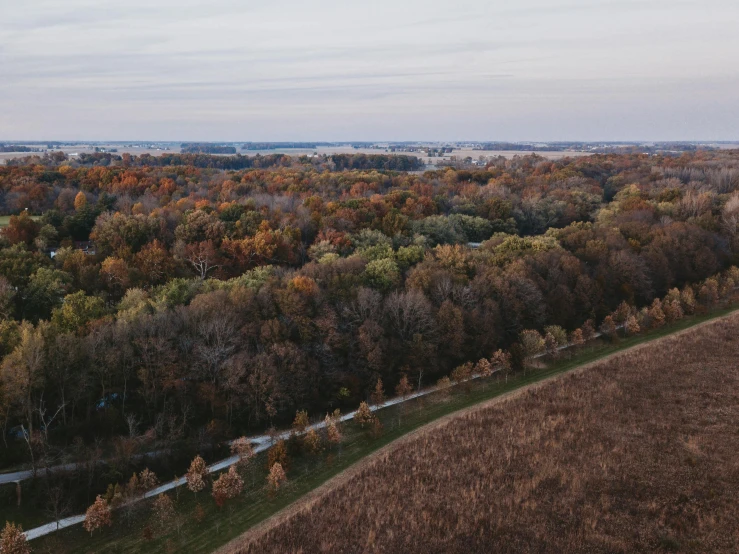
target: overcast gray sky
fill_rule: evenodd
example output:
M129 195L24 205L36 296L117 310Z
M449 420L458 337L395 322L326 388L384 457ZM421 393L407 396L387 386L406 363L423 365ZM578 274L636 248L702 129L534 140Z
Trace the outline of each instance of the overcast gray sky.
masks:
M0 0L0 139L161 140L522 140L739 139L739 0L365 0L115 0Z

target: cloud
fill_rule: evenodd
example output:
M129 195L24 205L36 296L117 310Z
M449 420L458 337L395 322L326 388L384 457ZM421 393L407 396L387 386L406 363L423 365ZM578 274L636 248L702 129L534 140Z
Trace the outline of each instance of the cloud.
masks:
M432 0L378 0L360 4L334 0L256 2L252 0L131 0L124 2L105 0L30 0L4 5L0 31L0 104L13 107L0 120L0 138L139 138L185 140L296 140L309 134L311 139L479 138L484 139L629 138L645 131L642 121L649 121L649 138L688 139L695 137L737 139L738 120L734 97L739 75L739 36L732 27L739 18L739 4L732 0L600 0L560 2L525 0L512 4L498 0L459 0L453 4Z

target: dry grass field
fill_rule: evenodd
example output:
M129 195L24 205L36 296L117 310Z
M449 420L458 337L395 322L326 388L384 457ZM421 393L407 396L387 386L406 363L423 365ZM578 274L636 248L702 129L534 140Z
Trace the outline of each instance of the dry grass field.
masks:
M569 373L433 425L380 453L348 478L340 479L287 516L247 533L222 551L243 553L382 552L566 552L570 553L695 552L739 552L739 314L735 314L611 357L581 371Z

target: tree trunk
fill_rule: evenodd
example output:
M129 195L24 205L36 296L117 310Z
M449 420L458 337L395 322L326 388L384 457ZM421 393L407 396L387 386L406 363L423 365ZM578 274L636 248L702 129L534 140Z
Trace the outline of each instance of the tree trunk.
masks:
M66 408L66 402L65 395L64 386L60 386L60 394L62 402L62 407L63 405L62 412L63 420L65 428L67 427Z
M30 391L30 384L29 386L29 391L27 395L27 416L29 429L28 430L29 438L33 433L33 411L32 407L33 405L31 396Z
M127 391L127 379L128 378L124 377L124 387L122 401L122 414L125 418L125 406Z

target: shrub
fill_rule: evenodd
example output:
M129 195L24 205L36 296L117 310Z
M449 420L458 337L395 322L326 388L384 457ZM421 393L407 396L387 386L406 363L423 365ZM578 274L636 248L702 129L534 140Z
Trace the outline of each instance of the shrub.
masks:
M0 535L0 553L5 554L30 554L31 550L29 545L23 532L22 527L11 522L6 522L6 524Z
M354 420L363 428L367 425L371 424L375 417L368 404L364 401L360 403L360 404L354 415Z
M203 458L198 455L193 460L185 476L187 484L189 490L196 494L201 491L206 487L208 474L207 470L207 466Z
M112 515L111 510L108 504L102 496L98 495L94 503L87 509L83 525L84 529L91 534L96 530L105 526L111 527L112 523Z
M271 468L267 478L268 485L272 491L276 491L287 481L287 477L285 472L283 468L280 463L275 463Z

